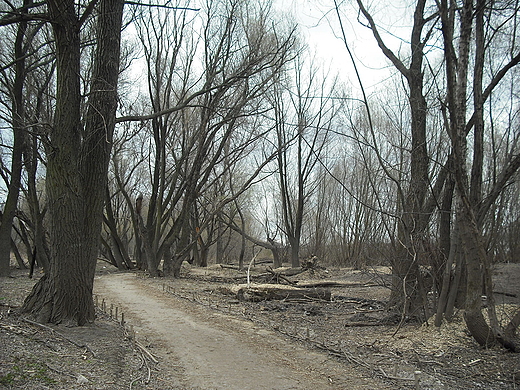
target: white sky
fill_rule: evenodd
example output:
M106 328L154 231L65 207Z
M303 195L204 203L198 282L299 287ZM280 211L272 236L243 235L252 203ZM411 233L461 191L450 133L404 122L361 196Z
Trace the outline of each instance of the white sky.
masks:
M322 61L325 69L330 69L330 75L339 74L341 80L349 86L354 94L359 90L359 86L350 57L343 41L333 0L272 0L275 12L279 12L282 17L284 13L297 22L303 35L311 50L317 54L317 58ZM379 49L370 30L358 22L357 6L354 1L337 0L342 14L342 20L349 46L354 56L364 87L369 94L377 91L379 84L396 71ZM397 36L407 37L410 33L413 11L413 5L406 5L407 0L385 1L364 0L365 5L372 14L387 45L400 57L399 51L408 47ZM200 0L191 0L190 5L194 7L199 6Z
M275 0L275 7L294 15L311 49L315 50L326 66L330 65L333 73L338 72L343 80L348 80L354 90L359 88L350 57L343 41L336 12L334 6L334 0ZM380 50L370 30L358 22L358 14L355 2L346 2L339 0L343 25L349 47L355 58L364 86L369 92L373 92L381 81L389 77L395 70ZM386 44L400 57L399 53L401 49L406 50L407 44L397 37L409 37L412 22L413 8L405 4L405 0L374 2L370 0L365 0L365 6L371 12L376 23L381 27L380 32Z

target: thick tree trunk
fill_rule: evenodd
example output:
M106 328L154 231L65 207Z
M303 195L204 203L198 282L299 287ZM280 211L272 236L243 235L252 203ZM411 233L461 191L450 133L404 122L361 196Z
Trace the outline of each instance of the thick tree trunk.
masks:
M205 245L204 245L200 247L200 252L195 246L195 251L197 252L198 250L199 254L199 266L202 267L206 267L208 266L208 262L209 246ZM217 261L219 264L218 260Z
M175 248L176 248L175 253L172 258L172 264L170 268L173 276L176 278L180 277L181 266L184 260L189 260L189 255L193 248L197 249L197 240L193 240L193 228L191 223L191 216L196 202L195 191L193 187L194 181L190 181L186 187L185 193L185 197L183 201L181 214L176 222L176 232L171 236L177 236L178 238Z
M172 270L173 263L172 259L173 257L172 253L171 246L169 246L165 248L163 258L163 273L165 276L169 275L173 275L173 268Z
M219 264L225 264L224 257L224 239L223 234L225 229L223 228L223 224L221 219L218 219L216 223L217 223L217 232L216 253L216 263Z
M439 221L439 247L440 255L438 256L439 260L435 263L435 267L434 271L438 282L437 291L441 291L442 289L441 285L445 268L451 254L452 235L456 230L456 225L453 221L453 226L452 228L453 210L453 203L455 187L455 183L451 174L446 179L444 185L444 191L442 198Z
M246 249L246 237L244 233L246 225L244 216L239 203L235 197L234 204L237 212L240 219L240 228L241 232L239 232L241 238L240 245L240 249L238 263L238 267L241 271L244 267L244 260ZM230 184L232 191L233 189L232 180Z
M402 248L399 252L398 257L394 262L392 269L392 289L388 303L388 307L401 313L402 317L407 320L419 320L423 321L427 319L426 308L427 303L423 298L425 293L422 289L422 281L420 282L421 274L420 276L417 252L410 252L409 248L416 250L418 249L411 245Z
M80 26L74 2L70 0L57 1L49 0L48 5L52 20L56 46L57 74L56 108L53 127L50 134L46 183L49 206L51 258L50 271L36 285L24 304L24 310L31 313L41 322L66 323L80 325L94 321L94 309L92 294L103 212L103 206L117 101L117 83L119 72L120 37L123 5L122 0L101 0L98 21L98 38L84 132L81 127L80 62Z
M24 310L32 312L39 322L53 322L72 321L83 324L94 319L94 308L88 297L93 284L88 282L88 273L83 270L88 260L84 255L89 252L83 247L84 239L79 239L82 235L82 225L85 219L83 203L81 197L81 189L79 165L80 135L80 85L79 81L80 63L80 41L77 20L72 2L60 3L49 1L49 11L55 21L53 25L56 47L57 73L57 83L55 121L50 135L51 143L48 149L48 158L46 182L49 206L51 263L50 270L36 285L24 304Z
M465 255L467 276L465 307L465 320L469 331L476 341L483 346L488 346L495 343L499 332L491 289L489 286L490 326L483 315L481 297L483 289L483 277L489 270L489 264L481 233L477 224L475 213L476 205L471 203L472 197L475 201L479 196L480 179L474 180L474 194L471 196L468 174L466 167L467 145L466 123L467 97L467 89L470 46L474 13L473 0L464 0L460 13L460 22L457 55L453 43L454 21L450 14L448 2L443 0L439 3L445 49L447 96L450 124L450 135L454 158L454 170L456 185L460 200L457 210L457 217L460 229L460 236ZM480 167L473 173L479 176ZM476 80L475 87L479 87L480 82ZM480 159L477 149L475 158ZM475 70L478 78L479 70ZM476 107L482 102L476 102Z
M484 138L483 79L485 55L485 44L484 17L487 0L477 0L475 16L475 60L473 68L474 73L473 80L473 98L474 116L473 157L470 180L470 193L469 195L471 204L475 207L481 202L482 194L483 169L484 157Z
M300 240L296 237L287 237L289 238L290 248L290 253L291 267L296 268L300 267L300 257L299 259L300 251Z
M452 233L452 241L449 245L449 252L446 258L442 278L442 284L439 290L435 322L435 326L439 327L441 324L448 307L449 293L455 286L452 270L455 263L459 239L458 234L458 227L455 226Z
M158 272L159 260L156 256L152 248L150 234L148 229L143 220L141 215L137 214L139 233L140 240L142 244L144 257L143 265L150 275L150 276L154 277L158 276Z
M412 59L409 70L405 73L410 90L409 101L411 116L411 136L412 146L410 156L410 182L406 194L403 213L400 223L400 241L405 244L400 257L402 263L392 269L399 283L394 288L394 297L400 295L401 301L406 304L402 307L403 313L425 320L428 315L427 303L424 299L425 292L421 290L422 282L419 270L419 263L429 215L425 213L424 207L427 191L430 187L429 174L429 157L427 148L426 129L426 120L427 106L423 91L423 82L422 63L424 55L422 49L424 45L421 41L421 32L424 25L423 15L425 2L419 0L415 12L415 20L411 38Z
M476 223L474 216L468 202L460 211L461 225L461 237L466 255L466 261L468 277L465 310L465 322L471 334L480 345L486 346L490 346L494 344L496 340L494 331L487 323L482 312L482 269L487 262L482 260L487 256Z
M280 254L280 248L274 240L269 237L267 237L268 243L269 241L270 246L265 248L272 250L271 251L273 256L273 266L274 268L278 268L282 266L283 262L282 256Z

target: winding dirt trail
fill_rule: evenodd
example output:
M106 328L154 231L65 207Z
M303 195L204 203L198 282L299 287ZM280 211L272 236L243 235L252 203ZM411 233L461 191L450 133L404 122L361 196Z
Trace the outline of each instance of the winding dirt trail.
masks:
M376 378L364 377L351 366L337 361L327 355L309 350L290 342L274 332L259 327L248 321L235 318L166 294L129 273L117 273L95 277L95 293L111 302L121 306L128 322L135 326L138 340L145 340L152 345L154 353L161 357L161 370L166 370L166 376L171 382L164 388L245 390L276 389L282 390L295 389L383 389L387 387Z

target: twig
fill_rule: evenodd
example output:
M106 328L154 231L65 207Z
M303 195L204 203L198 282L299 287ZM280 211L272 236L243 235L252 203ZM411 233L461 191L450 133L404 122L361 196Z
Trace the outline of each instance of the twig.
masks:
M237 266L226 264L220 264L220 267L223 268L228 269L239 270L239 267Z
M0 303L0 306L9 308L10 309L16 309L21 307L18 305L14 305L6 303Z
M68 376L72 378L76 379L76 376L72 374L59 370L55 368L44 362L42 362L46 367L52 371L61 375Z
M503 292L499 291L495 291L492 293L497 294L503 295L509 297L517 297L517 294L515 293Z
M0 323L0 328L10 332L15 332L13 333L24 335L29 333L21 327L20 326L10 325L5 325Z
M352 322L348 322L343 326L348 327L363 327L380 326L389 325L378 321L350 321Z
M280 273L279 272L275 272L270 266L266 268L266 272L267 271L271 274L278 279L281 279L285 281L290 285L295 285L298 283L293 281L292 281Z
M35 326L39 327L52 333L60 337L74 345L79 348L84 348L89 352L90 352L95 359L96 355L89 346L85 344L81 344L58 332L54 329L45 325L39 323L28 319L26 318L22 318L22 321L26 322Z
M143 375L139 376L139 377L135 379L130 382L129 389L132 390L132 388L133 384L143 378L144 375Z
M151 378L151 370L148 364L146 364L148 375L146 380L145 381L146 385L147 384L150 382Z
M415 377L401 377L397 376L389 375L380 367L379 366L379 370L385 378L395 380L413 381L417 381Z
M151 352L145 347L140 343L137 341L135 341L135 345L143 352L145 356L155 363L158 364L159 362Z
M333 348L326 346L324 343L314 342L314 345L318 348L322 350L324 350L331 354L336 356L345 358L361 366L365 367L370 368L369 364L357 358L350 353L346 352L342 350L337 350Z

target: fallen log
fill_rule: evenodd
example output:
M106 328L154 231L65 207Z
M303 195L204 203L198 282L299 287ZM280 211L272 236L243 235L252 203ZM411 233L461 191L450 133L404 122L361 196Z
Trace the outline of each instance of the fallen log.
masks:
M306 288L317 287L347 287L351 288L360 287L376 287L380 285L373 283L346 282L340 281L319 281L317 282L311 281L307 282L297 282L297 286Z
M253 284L249 286L245 285L236 286L236 296L239 300L257 302L267 300L290 300L294 299L303 300L314 300L331 301L331 293L330 289L322 288L300 288L286 285L270 284L263 284L255 285Z
M503 295L509 297L515 297L516 299L517 295L516 293L503 292L499 291L494 291L494 294L498 294Z
M350 321L352 322L348 322L343 326L348 327L367 327L378 326L389 325L379 322L369 321L365 322L361 321Z
M239 269L239 267L234 265L226 264L219 264L221 268L226 269L240 270Z
M273 273L277 275L288 276L292 276L297 275L305 271L305 270L300 267L295 268L285 267L281 267L273 269L271 267L267 267L271 269L272 270L265 270L272 273Z

